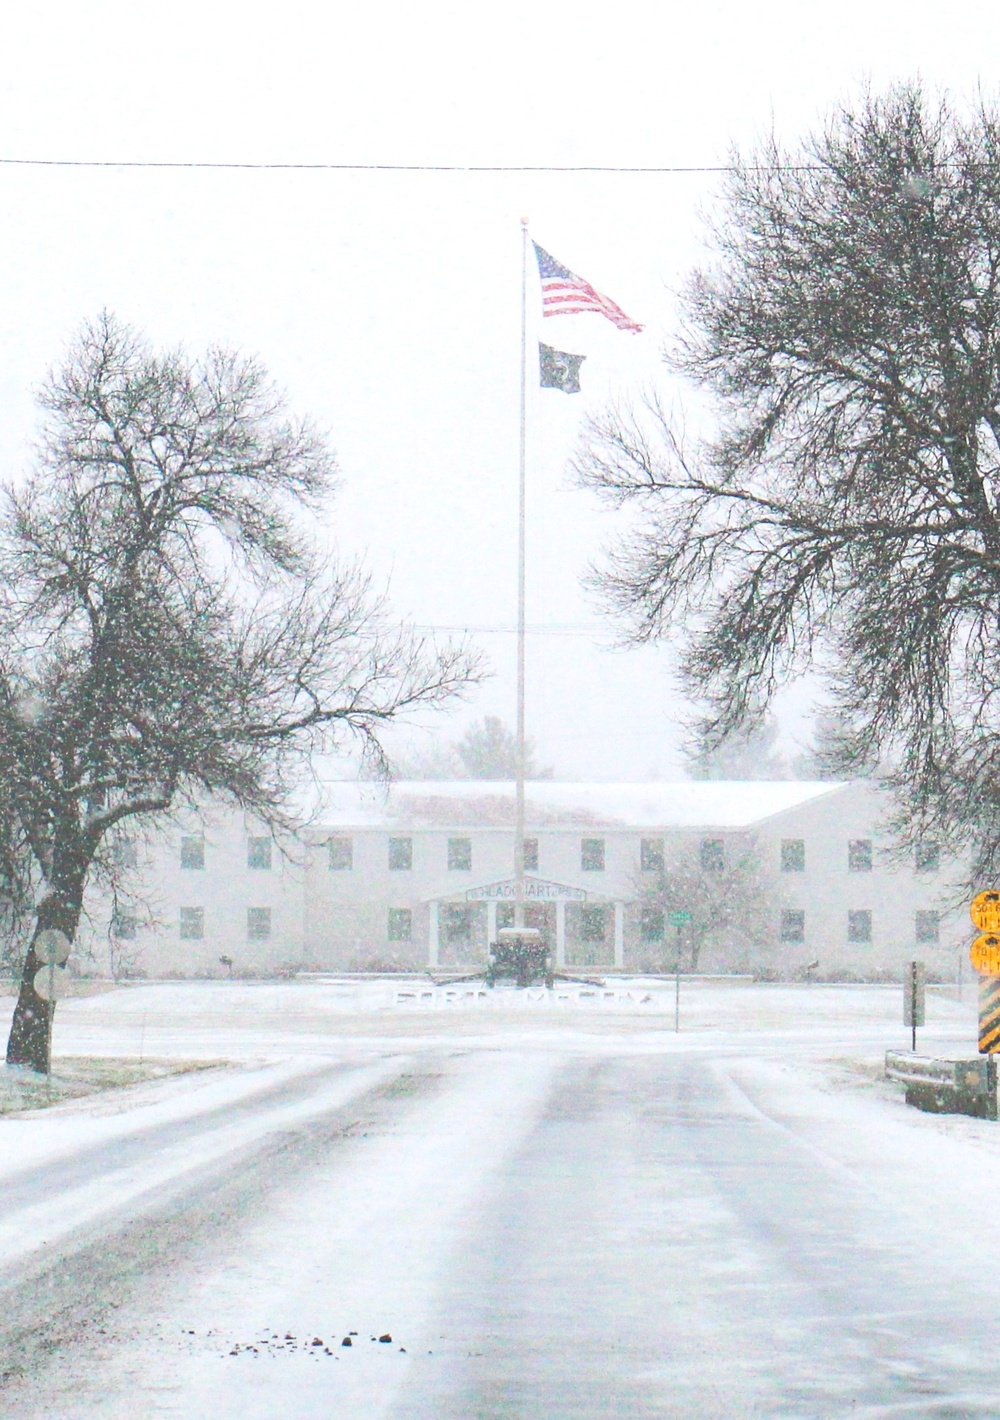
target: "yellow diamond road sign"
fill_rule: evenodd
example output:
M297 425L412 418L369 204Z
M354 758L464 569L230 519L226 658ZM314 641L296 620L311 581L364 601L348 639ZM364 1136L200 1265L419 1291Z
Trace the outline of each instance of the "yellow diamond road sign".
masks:
M986 976L1000 976L1000 935L989 933L983 933L975 939L970 948L970 958L972 965L976 971Z
M975 927L982 933L1000 933L1000 890L985 890L976 895L970 906L970 916Z

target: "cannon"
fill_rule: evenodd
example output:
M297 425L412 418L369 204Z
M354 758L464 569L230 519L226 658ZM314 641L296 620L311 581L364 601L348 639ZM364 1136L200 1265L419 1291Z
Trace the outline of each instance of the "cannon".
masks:
M496 941L490 945L489 962L486 974L486 984L492 987L500 979L513 979L519 989L541 984L551 989L554 982L552 959L541 931L535 928L514 927L498 929Z
M456 985L461 982L482 981L491 988L501 981L512 982L519 989L541 985L551 990L557 980L601 987L607 983L601 978L578 976L555 971L552 957L542 932L538 929L525 927L500 928L496 934L497 940L490 944L487 968L460 974L427 972L436 985Z

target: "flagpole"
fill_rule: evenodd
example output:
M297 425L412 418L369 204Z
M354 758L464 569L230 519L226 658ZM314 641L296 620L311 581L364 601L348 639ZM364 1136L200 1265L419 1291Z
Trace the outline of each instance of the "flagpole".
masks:
M517 761L515 849L514 877L515 883L515 928L524 927L525 744L525 655L526 567L526 409L527 387L527 296L528 218L521 217L522 240L520 420L519 455L517 672L517 700L516 715Z

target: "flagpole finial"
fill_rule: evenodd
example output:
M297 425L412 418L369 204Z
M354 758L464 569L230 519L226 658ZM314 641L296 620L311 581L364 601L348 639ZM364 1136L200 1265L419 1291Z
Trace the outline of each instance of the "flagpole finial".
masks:
M523 227L527 227L529 224L529 218L526 216L521 216L520 220Z

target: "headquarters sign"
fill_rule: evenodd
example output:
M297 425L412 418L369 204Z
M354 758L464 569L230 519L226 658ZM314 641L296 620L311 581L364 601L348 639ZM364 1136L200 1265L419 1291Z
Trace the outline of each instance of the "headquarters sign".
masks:
M587 900L587 894L584 890L567 885L535 878L525 877L523 891L524 901L582 902ZM467 890L464 894L465 901L514 901L516 897L516 882L511 878Z

